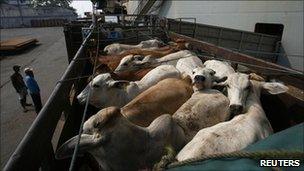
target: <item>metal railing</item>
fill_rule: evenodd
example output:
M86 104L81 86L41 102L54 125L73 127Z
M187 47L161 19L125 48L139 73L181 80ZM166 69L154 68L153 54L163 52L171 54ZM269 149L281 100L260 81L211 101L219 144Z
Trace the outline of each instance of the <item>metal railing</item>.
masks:
M168 18L168 30L200 40L219 46L238 51L247 54L251 55L258 58L273 62L277 62L278 55L287 56L279 52L279 47L280 37L276 36L246 31L210 25L197 23L194 18L180 18L172 19ZM189 22L190 19L195 21L193 22Z

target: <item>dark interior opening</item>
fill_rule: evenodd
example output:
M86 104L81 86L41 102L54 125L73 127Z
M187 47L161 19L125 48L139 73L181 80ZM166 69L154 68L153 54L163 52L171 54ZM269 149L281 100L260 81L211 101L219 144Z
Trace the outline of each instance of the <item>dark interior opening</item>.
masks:
M288 107L279 97L278 95L272 95L264 93L261 96L260 101L261 99L262 106L265 112L266 116L271 124L272 127L274 131L274 133L281 131L293 126L301 123L304 122L304 118L303 111L304 113L304 108L296 103Z
M281 38L283 33L284 25L282 24L263 23L257 23L255 24L255 28L254 32L259 33L261 33L270 35L279 36L281 40Z

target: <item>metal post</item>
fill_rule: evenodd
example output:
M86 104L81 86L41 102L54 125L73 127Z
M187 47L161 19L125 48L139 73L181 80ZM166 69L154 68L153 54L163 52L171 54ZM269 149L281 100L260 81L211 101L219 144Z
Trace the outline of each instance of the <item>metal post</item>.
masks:
M261 46L263 38L263 35L260 36L262 37L260 37L257 49L257 51L260 51ZM260 57L260 54L258 54L257 57Z
M193 39L195 36L197 24L196 23L196 18L194 18L194 24L193 37L192 35Z
M18 8L21 20L21 25L24 26L24 21L22 11L20 6L20 2L19 1L21 0L17 0Z
M223 30L223 28L220 28L220 33L219 34L218 41L217 45L220 46L221 39Z
M183 19L179 18L179 32L181 35L181 20Z
M238 50L241 51L243 40L244 36L244 32L242 32L241 35L241 37Z

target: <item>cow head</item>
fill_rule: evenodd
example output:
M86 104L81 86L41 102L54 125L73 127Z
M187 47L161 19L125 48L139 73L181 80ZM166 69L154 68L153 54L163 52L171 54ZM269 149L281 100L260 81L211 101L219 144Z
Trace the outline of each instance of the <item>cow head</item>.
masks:
M182 130L172 119L171 115L167 114L161 116L155 119L148 128L137 127L121 114L121 110L116 107L109 107L99 111L98 113L87 120L84 124L83 129L83 133L80 137L79 149L78 154L82 154L88 152L92 154L101 166L103 170L124 170L128 167L128 170L137 170L142 167L148 166L152 166L155 161L159 161L162 155L164 146L171 140L173 147L180 149L184 144L184 135ZM59 147L56 153L56 159L64 159L72 156L79 137L75 136Z
M142 48L158 47L165 45L163 44L165 43L160 40L156 38L154 39L153 39L145 41L141 41L140 43L142 46Z
M194 89L199 90L204 89L208 89L212 87L214 81L215 82L221 82L228 78L227 77L220 79L217 77L215 75L216 72L213 70L208 68L198 67L194 69L192 73L193 79L192 77L194 88Z
M122 90L124 90L127 85L131 82L125 81L119 81L113 80L110 74L109 73L105 73L96 76L77 97L78 101L83 105L86 101L88 97L89 99L89 103L98 108L106 107L104 106L107 104L111 104L111 99L116 100L112 98L117 98L118 93Z
M250 84L249 75L241 73L233 73L228 76L227 80L216 85L225 87L227 91L227 96L230 101L230 112L232 116L233 116L242 112L245 105L246 100L250 89Z
M118 73L121 72L128 71L132 69L137 68L143 65L147 64L152 61L152 57L151 59L150 56L147 56L145 57L141 55L129 55L125 57L120 61L120 63L117 67L114 72Z
M104 52L109 55L119 54L121 51L120 45L116 43L112 44L111 44L107 46L104 48Z
M243 112L249 92L252 90L252 85L251 80L258 81L261 83L259 85L263 83L266 87L275 84L271 83L265 83L264 80L263 78L255 74L248 74L238 73L234 73L229 75L227 80L223 82L217 84L217 86L221 86L225 87L227 92L227 96L230 101L230 110L231 116L234 116ZM272 87L269 91L273 90L273 92L278 92L280 91L275 91ZM263 86L259 86L260 88Z
M103 109L96 114L89 118L84 124L83 129L83 133L80 137L80 141L78 150L78 154L82 154L88 152L92 154L104 170L112 169L117 170L117 167L120 167L119 164L123 165L127 165L133 162L137 158L140 151L135 150L141 148L139 141L143 141L146 135L144 131L131 123L124 117L122 115L119 108L115 107L109 107L104 109ZM67 141L57 150L56 155L56 159L62 159L67 158L72 156L79 136L75 136Z

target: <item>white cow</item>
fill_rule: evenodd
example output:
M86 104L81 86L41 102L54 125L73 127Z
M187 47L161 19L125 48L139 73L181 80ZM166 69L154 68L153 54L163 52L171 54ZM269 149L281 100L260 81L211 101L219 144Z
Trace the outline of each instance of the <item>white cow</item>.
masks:
M230 104L230 112L232 116L242 113L245 106L245 104L250 88L250 80L249 78L253 76L253 74L249 74L251 75L249 76L245 74L236 72L229 75L226 81L225 81L218 84L216 85L219 86L225 87L225 88L227 92L227 97L229 98ZM254 78L257 79L264 79L259 76L258 77L260 78ZM257 75L254 76L257 77Z
M209 68L215 71L216 72L215 76L217 76L219 78L227 77L231 74L235 73L234 69L233 69L229 63L223 61L215 60L208 60L204 62L204 66L207 68Z
M139 81L132 82L119 80L120 81L112 80L110 73L101 74L95 77L77 97L78 101L81 103L85 103L90 89L91 91L89 99L89 103L98 108L102 108L110 106L115 106L122 107L143 91L154 85L160 81L167 78L180 78L181 74L176 68L170 65L162 65L152 70L148 73Z
M188 159L205 155L209 155L219 153L224 153L236 151L241 150L251 144L267 137L273 132L270 123L267 118L261 105L260 99L260 93L263 88L272 94L278 94L286 92L288 88L282 84L277 82L264 82L256 81L252 80L247 82L249 76L245 74L239 74L239 77L241 77L238 82L242 84L246 84L248 87L248 97L244 98L246 102L245 109L246 112L235 117L231 120L226 122L220 123L214 126L200 130L190 142L180 151L176 157L178 161L182 161Z
M228 79L224 82L221 83L217 86L220 86L225 87L225 91L227 91L227 95L229 99L230 103L230 111L232 115L236 115L242 112L244 108L246 99L248 94L249 77L245 76L244 75L240 73L236 73L230 65L229 63L216 60L209 60L204 63L204 65L208 68L210 68L216 71L216 76L221 77L219 78L228 77Z
M180 107L172 116L183 129L185 133L186 138L186 142L188 142L194 137L197 132L203 128L209 127L214 125L220 122L226 121L229 117L229 101L227 97L223 95L220 91L212 89L212 82L217 81L221 81L215 76L215 72L211 69L199 67L193 70L194 79L193 84L196 91L192 94L191 98Z
M122 72L127 70L131 70L132 68L148 66L155 65L172 65L176 67L181 73L184 73L191 76L192 78L192 70L198 67L202 67L203 65L200 59L194 54L188 50L183 50L181 51L175 52L160 58L156 58L149 56L145 56L145 57L138 55L129 55L125 57L121 60L119 65L115 70L115 72Z
M163 44L164 43L156 39L150 39L152 40L141 41L139 44L135 45L120 44L118 43L111 44L105 47L104 50L108 55L113 55L120 54L127 50L138 48L156 48Z

